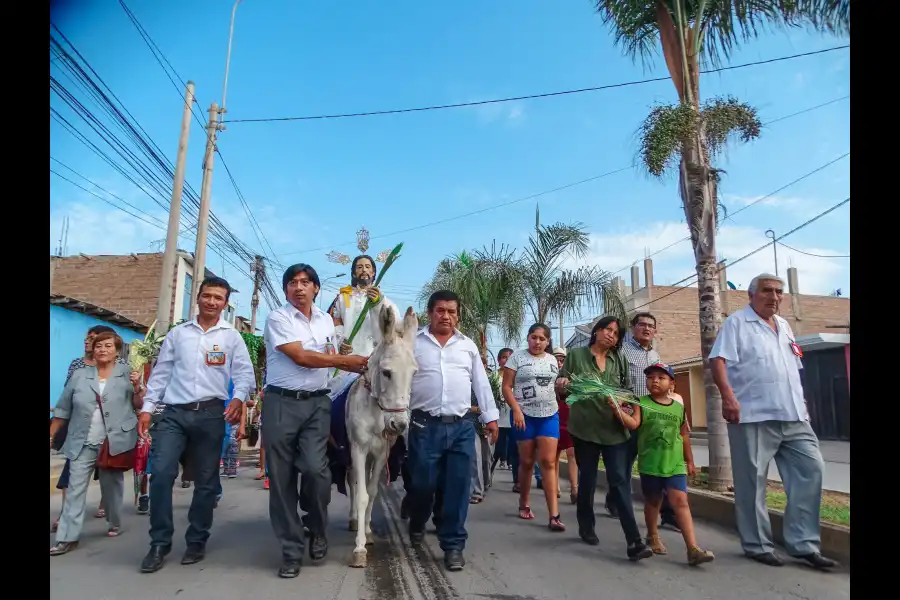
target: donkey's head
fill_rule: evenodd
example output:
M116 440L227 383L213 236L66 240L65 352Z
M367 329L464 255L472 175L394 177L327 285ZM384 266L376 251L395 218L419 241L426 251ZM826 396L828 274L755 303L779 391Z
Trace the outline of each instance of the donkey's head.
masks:
M378 321L382 336L381 342L369 361L368 368L372 398L383 411L384 431L389 434L400 435L407 429L409 421L408 409L413 375L417 370L414 352L415 336L418 329L418 318L410 306L401 323L396 323L396 312L387 305L382 305L378 317Z

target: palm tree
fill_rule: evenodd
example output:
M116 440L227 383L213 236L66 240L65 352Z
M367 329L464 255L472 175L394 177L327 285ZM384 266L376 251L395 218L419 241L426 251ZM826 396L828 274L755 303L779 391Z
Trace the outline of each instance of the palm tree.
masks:
M716 491L724 491L732 480L727 431L721 412L721 397L712 379L708 364L708 357L721 323L715 236L718 217L717 186L721 172L711 166L711 160L734 133L744 142L758 137L761 127L755 109L732 98L719 99L701 104L699 84L700 61L716 66L743 42L754 39L769 26L778 28L808 26L818 31L841 35L850 35L850 0L596 0L596 7L604 22L612 28L615 40L629 56L648 64L660 46L679 101L676 106L656 106L641 128L641 156L644 167L654 176L660 177L671 168L678 167L680 197L691 235L698 279L700 337L704 368L710 459L709 488Z
M525 287L525 300L535 321L545 323L550 316L561 318L577 318L585 306L591 310L601 308L605 314L612 314L624 318L625 312L622 300L611 274L595 266L581 266L574 270L563 268L567 257L582 261L589 253L589 236L580 223L570 224L557 223L547 226L536 224L536 229L529 239L529 243L520 260L520 267Z
M419 300L424 304L433 292L445 289L455 291L460 298L460 318L458 328L464 334L475 340L483 358L488 359L488 328L492 326L500 333L506 343L510 344L517 340L524 315L523 286L521 274L515 262L515 252L504 245L497 246L495 242L491 247L446 258L439 263L432 278L423 289Z

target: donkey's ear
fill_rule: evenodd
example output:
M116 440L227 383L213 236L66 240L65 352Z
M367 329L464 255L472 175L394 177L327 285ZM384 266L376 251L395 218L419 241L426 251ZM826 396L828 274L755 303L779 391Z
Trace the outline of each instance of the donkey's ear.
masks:
M385 303L384 302L380 308L379 319L379 324L383 340L386 343L392 343L396 334L396 317L395 312L390 306Z
M405 313L403 321L403 338L413 344L416 333L419 327L419 323L418 318L412 307L410 306Z

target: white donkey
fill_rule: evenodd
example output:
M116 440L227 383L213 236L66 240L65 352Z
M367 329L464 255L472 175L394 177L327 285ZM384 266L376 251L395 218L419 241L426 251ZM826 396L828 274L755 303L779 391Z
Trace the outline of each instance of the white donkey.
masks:
M349 474L349 498L351 503L349 528L357 534L351 563L351 567L365 567L367 562L366 544L371 533L371 517L380 479L388 458L389 451L399 435L405 432L409 423L409 401L413 376L417 369L414 353L415 336L418 328L418 319L412 308L408 308L402 322L397 324L395 311L388 306L382 306L377 318L383 339L369 359L367 371L350 388L345 411L346 426L350 449L351 467Z

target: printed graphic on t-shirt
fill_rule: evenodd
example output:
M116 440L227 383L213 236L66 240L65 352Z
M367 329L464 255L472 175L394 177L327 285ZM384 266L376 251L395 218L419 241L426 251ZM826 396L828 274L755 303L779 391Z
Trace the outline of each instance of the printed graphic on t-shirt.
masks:
M519 403L524 414L533 417L546 417L554 415L558 410L554 385L558 375L558 366L555 357L549 354L538 357L533 356L525 349L512 354L505 366L516 372L513 389L514 396Z

